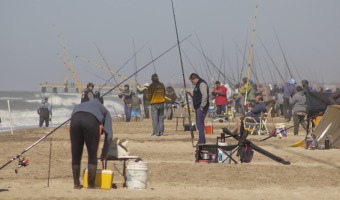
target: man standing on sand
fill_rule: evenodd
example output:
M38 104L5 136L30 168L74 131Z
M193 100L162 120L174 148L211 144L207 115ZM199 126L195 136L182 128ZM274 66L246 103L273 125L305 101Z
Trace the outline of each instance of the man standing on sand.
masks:
M48 102L48 97L43 97L45 98L41 100L41 104L39 106L37 110L37 112L39 115L39 127L43 127L42 126L45 121L45 126L47 127L49 126L49 122L51 118L50 118L52 114L52 108L50 104Z
M88 189L95 189L95 181L97 166L98 159L97 158L97 153L99 145L101 130L105 133L105 138L103 148L102 147L101 159L106 159L109 148L112 138L112 121L111 116L108 110L96 99L79 104L80 105L75 106L71 116L70 129L71 151L72 155L72 170L74 182L74 189L81 189L82 187L79 180L80 176L80 165L82 157L84 143L86 144L88 155Z
M149 87L146 94L146 98L149 100L151 107L151 113L153 129L153 134L152 132L151 136L163 136L164 130L164 121L165 117L164 112L165 90L165 88L164 84L160 82L157 74L153 74L151 78L152 82Z
M192 73L189 77L190 81L195 85L194 91L190 93L191 98L192 97L194 109L195 109L196 117L196 123L199 134L199 139L197 144L204 144L206 143L205 136L205 125L204 120L206 115L209 108L209 89L207 83L202 79L195 73Z
M227 88L226 88L222 85L221 85L220 81L216 81L215 83L216 87L213 89L212 94L215 98L216 112L217 116L223 116L226 112L226 108L228 100L227 97Z
M131 118L132 104L132 92L129 88L129 85L127 84L125 85L124 86L124 90L119 93L118 96L119 98L123 98L124 104L124 110L126 121L126 122L130 122Z

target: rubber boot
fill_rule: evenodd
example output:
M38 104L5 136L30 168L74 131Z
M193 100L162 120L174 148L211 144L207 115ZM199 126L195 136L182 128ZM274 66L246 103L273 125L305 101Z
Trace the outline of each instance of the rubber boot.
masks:
M80 176L80 165L72 165L72 170L74 182L74 189L80 189L84 186L81 185L79 180Z
M88 167L88 189L95 189L95 179L96 177L97 165L95 165L89 164Z

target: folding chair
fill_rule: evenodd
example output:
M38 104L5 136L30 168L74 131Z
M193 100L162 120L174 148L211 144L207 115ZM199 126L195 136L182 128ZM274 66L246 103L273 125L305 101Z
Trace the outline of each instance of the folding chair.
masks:
M267 126L267 120L271 118L271 114L272 106L267 113L261 113L260 119L258 122L255 118L251 117L245 117L244 120L244 129L247 131L252 135L257 134L257 135L261 135L262 133L267 134L269 133ZM264 131L266 132L263 132Z
M216 147L218 152L219 149L226 157L226 158L222 160L222 163L226 162L229 158L230 162L232 160L236 165L237 163L237 161L236 160L232 158L232 155L238 150L239 146L238 144L234 145L225 145L227 146L221 145L221 141L225 141L227 137L228 138L233 136L227 135L226 137L224 133L221 133L221 137L217 137Z

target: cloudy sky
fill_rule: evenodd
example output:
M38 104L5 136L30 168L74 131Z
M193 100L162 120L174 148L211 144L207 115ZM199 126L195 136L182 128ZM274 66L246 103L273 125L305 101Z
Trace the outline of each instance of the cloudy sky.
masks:
M71 83L74 79L67 66L72 66L77 77L82 84L92 82L101 85L112 76L107 72L96 65L105 66L104 57L112 71L120 69L119 73L124 76L129 76L142 67L174 45L177 41L171 4L171 0L60 0L56 1L46 0L1 0L0 5L0 91L39 91L41 82L60 84L66 79ZM339 82L340 30L340 0L286 0L282 1L260 0L173 0L180 40L190 35L181 45L185 78L195 71L210 82L217 80L237 82L240 76L246 76L254 15L257 12L252 71L251 79L262 82L283 82L293 77L298 81L304 79L320 82ZM168 85L183 81L183 77L178 48L175 48L132 78L141 83L150 82L151 73L157 72L161 81ZM122 66L138 49L142 49L123 68ZM224 76L217 74L218 70L224 73ZM115 84L114 79L109 84ZM61 41L57 35L61 35Z

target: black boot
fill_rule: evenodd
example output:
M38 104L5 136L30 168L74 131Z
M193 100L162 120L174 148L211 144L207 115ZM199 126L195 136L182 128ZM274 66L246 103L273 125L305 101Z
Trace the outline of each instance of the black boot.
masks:
M80 185L79 177L80 179L80 165L72 165L72 170L74 182L74 189L80 189L84 186Z
M88 188L91 189L95 189L95 181L96 175L97 165L93 165L89 164L88 167Z

